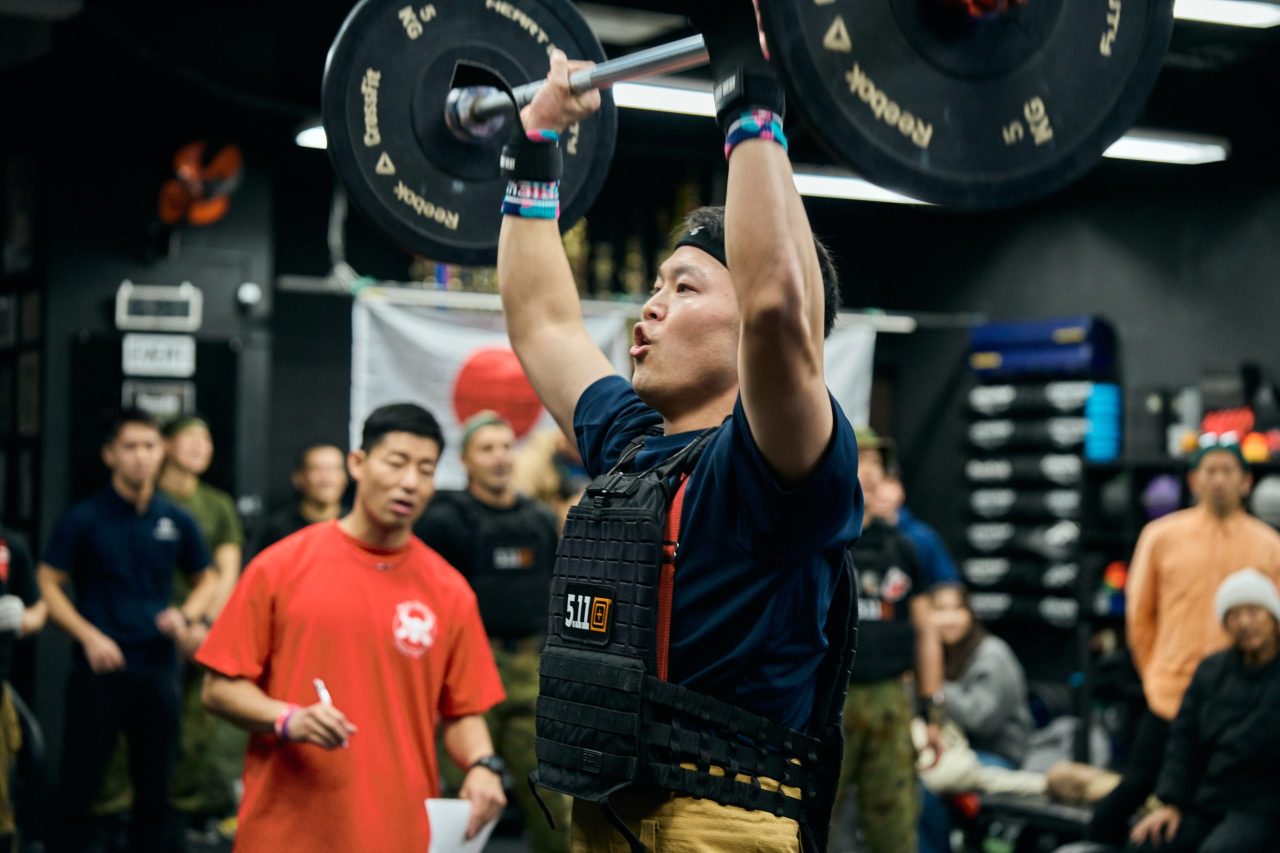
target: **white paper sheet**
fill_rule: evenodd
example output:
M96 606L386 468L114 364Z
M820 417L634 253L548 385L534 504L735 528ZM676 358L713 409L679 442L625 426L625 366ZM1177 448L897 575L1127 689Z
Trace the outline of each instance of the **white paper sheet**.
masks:
M466 829L470 818L471 804L468 800L454 799L426 799L425 804L428 813L431 835L430 853L481 853L498 821L496 817L480 829L477 835L469 841L465 840Z

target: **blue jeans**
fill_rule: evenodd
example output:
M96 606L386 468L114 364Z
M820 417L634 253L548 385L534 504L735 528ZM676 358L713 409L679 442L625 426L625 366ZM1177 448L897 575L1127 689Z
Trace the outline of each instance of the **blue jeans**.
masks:
M922 801L919 828L919 853L951 853L950 841L951 823L948 807L944 801L921 784ZM991 753L976 751L976 756L980 765L1001 767L1005 769L1017 769L1013 763L1002 757Z

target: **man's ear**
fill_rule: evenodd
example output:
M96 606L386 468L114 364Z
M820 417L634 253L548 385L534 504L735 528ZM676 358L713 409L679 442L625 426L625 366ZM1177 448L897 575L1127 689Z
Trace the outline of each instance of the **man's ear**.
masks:
M360 473L368 457L367 452L362 449L358 448L349 452L347 456L347 470L350 478L354 481L359 482L360 478Z

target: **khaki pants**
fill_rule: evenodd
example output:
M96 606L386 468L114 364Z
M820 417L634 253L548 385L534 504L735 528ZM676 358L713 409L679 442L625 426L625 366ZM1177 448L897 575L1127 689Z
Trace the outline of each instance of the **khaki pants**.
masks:
M610 801L620 817L652 853L800 853L799 827L796 821L767 812L755 811L665 792L630 791L617 794ZM598 804L574 800L571 850L575 853L629 853L630 849L625 839L608 821Z

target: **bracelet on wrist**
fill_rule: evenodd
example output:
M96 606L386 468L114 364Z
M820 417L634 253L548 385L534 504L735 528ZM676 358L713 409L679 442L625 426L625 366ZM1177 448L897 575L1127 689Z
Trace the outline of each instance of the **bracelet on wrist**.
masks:
M781 115L764 108L744 111L726 127L724 152L727 160L737 144L754 139L760 139L773 141L780 145L785 152L788 148L788 141L783 128L783 120Z
M283 742L289 742L291 739L288 733L288 725L292 716L299 710L300 706L290 703L283 709L274 722L273 726L276 736Z

